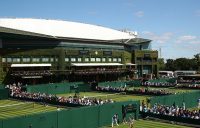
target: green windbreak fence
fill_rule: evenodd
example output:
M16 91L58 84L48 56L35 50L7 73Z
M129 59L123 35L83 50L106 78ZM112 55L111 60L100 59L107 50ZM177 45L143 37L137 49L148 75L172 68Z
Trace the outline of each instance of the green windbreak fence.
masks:
M4 87L4 85L0 84L0 89L3 89Z
M4 89L0 89L0 100L3 99L7 99L9 96L9 90L7 89L2 88Z
M134 114L136 119L138 118L139 110L139 101L128 101L126 102L120 102L102 105L100 106L93 106L63 110L52 112L38 114L34 115L30 115L13 118L8 119L0 120L0 128L51 128L96 128L101 127L107 125L111 125L111 119L113 115L117 113L119 116L119 120L122 121L122 106L125 105L129 105L131 104L135 106L134 110L130 114Z
M141 81L139 80L134 80L132 81L118 81L106 82L102 82L98 83L98 86L110 86L115 87L126 86L124 85L129 86L140 86L141 85Z
M27 116L24 116L13 118L2 120L2 125L1 123L2 128L57 128L57 120L56 122L57 118L57 112L50 112L43 114L39 114Z
M60 83L48 84L32 85L27 86L27 91L30 92L34 93L37 92L49 94L59 94L73 92L77 90L78 91L90 91L90 87L89 85L82 82L73 82L69 83Z
M183 102L185 102L186 108L196 107L198 104L197 100L200 98L200 91L193 91L195 92L183 93L172 95L164 96L156 97L152 97L150 100L150 102L151 106L155 104L156 103L164 105L170 105L170 106L174 104L180 106L184 105L183 104Z

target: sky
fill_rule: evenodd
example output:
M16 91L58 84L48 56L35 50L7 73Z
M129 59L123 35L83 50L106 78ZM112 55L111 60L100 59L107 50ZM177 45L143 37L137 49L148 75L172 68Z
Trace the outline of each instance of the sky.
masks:
M137 31L139 37L144 38L151 39L152 41L151 46L153 50L157 50L162 53L158 56L167 59L174 59L183 57L188 58L193 58L194 54L200 53L200 0L97 0L31 0L0 0L0 18L31 18L54 19L65 20L93 24L120 30L126 29L132 31Z

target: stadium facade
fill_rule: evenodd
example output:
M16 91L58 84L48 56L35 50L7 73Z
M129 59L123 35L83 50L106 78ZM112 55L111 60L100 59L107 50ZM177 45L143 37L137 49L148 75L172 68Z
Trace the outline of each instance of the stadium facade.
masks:
M74 22L55 20L36 19L2 18L0 21L0 82L5 83L13 81L20 81L28 84L32 84L65 81L108 81L130 79L152 76L157 76L158 72L157 62L158 52L150 49L151 40L148 39L138 38L136 32L124 31L120 31L100 26Z

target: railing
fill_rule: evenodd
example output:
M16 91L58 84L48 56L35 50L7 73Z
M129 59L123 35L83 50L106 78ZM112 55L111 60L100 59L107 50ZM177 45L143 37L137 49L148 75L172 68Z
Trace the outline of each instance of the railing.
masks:
M14 76L48 76L52 75L52 72L48 70L45 70L41 71L12 71L11 75Z
M128 72L135 72L136 70L129 69L131 70L127 69L89 69L87 70L78 70L74 71L74 74L78 74L76 75L83 74L106 74L119 73L117 74Z

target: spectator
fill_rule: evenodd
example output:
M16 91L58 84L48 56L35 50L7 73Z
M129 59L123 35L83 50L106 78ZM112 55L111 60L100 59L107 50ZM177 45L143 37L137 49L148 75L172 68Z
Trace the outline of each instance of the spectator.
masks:
M115 123L118 127L119 126L118 123L118 114L114 114L114 116L112 118L112 127L113 127Z
M198 100L198 108L200 108L200 97Z

